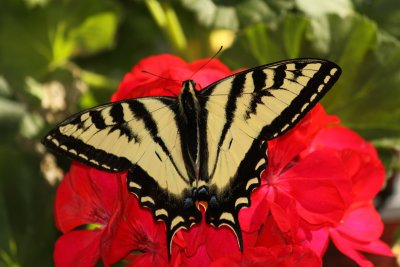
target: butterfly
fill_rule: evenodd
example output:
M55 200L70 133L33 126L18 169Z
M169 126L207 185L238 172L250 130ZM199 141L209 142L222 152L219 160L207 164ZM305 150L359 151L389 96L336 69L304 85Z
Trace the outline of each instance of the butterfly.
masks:
M119 172L127 170L127 180L129 191L137 197L141 205L150 209L155 220L161 220L166 224L167 250L170 257L173 236L180 229L188 229L202 220L202 206L205 211L206 223L218 227L225 225L232 229L236 236L239 248L244 249L238 215L241 208L250 206L250 193L259 186L261 173L265 170L268 162L267 141L282 135L294 126L324 95L338 79L341 73L340 67L329 61L317 59L294 59L260 66L234 74L209 85L197 92L195 80L183 81L180 95L176 97L147 97L125 100L98 106L74 115L59 124L46 135L42 142L48 147L95 168L110 172Z

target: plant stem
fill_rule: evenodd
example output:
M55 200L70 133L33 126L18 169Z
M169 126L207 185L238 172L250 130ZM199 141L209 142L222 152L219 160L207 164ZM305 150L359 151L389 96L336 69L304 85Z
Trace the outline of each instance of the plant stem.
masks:
M145 2L152 16L157 24L162 30L167 37L169 41L173 47L179 54L184 55L187 48L187 42L180 23L178 18L171 4L167 1L162 1L162 4L157 0L146 0Z

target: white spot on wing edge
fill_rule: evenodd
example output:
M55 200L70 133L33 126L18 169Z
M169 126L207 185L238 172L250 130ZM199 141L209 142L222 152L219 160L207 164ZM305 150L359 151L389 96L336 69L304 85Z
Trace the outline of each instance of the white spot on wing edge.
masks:
M182 222L184 222L184 218L181 216L176 216L171 222L171 224L170 229L174 229L175 226Z
M297 114L292 118L292 122L296 121L300 114Z
M265 159L263 158L261 158L259 162L257 164L255 168L256 169L257 169L262 165L266 163Z
M100 166L107 169L111 169L110 166L103 164Z
M155 216L157 217L161 215L163 215L168 216L168 212L164 209L157 209L155 212Z
M310 99L311 102L315 99L318 94L316 93L312 95Z
M77 155L86 160L88 160L88 157L87 156L83 154L81 154Z
M232 214L227 212L223 212L220 216L219 220L220 219L221 220L225 220L235 223L235 222L234 218Z
M154 204L155 204L154 200L149 196L145 196L141 197L140 201L143 203L144 202L148 202Z
M302 112L306 109L309 104L308 102L306 103L305 103L301 109L301 113Z
M251 179L247 182L246 186L246 190L247 190L249 189L251 185L256 184L260 183L259 182L258 178L256 177L255 177Z
M58 140L53 138L50 136L49 135L47 139L51 140L56 146L59 146L60 144Z
M238 198L235 202L235 207L239 206L237 205L243 204L247 205L249 203L247 198L245 197L242 197Z
M282 132L286 130L286 129L291 125L287 124L280 130Z
M330 75L334 76L333 75L337 72L338 69L337 68L333 68L332 70L331 68Z
M141 189L141 186L138 184L132 181L129 182L129 187L134 188Z
M92 158L89 162L94 164L99 165L99 162L93 159Z
M331 76L327 76L324 78L324 82L325 84L328 83L329 79L330 81Z

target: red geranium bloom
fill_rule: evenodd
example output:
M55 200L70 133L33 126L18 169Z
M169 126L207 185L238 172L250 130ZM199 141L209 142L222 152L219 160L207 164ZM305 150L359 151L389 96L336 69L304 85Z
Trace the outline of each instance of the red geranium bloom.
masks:
M110 243L110 237L116 226L115 222L118 218L120 214L121 206L123 202L120 198L124 191L121 188L121 179L119 175L104 172L91 168L79 163L74 163L71 167L70 171L66 174L57 191L55 202L55 214L56 226L64 235L58 239L55 246L54 257L56 266L94 266L99 259L102 253L108 250Z
M383 224L378 213L375 209L372 201L384 183L385 173L383 166L379 159L375 150L372 146L355 133L346 128L338 126L323 130L316 136L310 149L331 148L337 150L346 166L345 170L348 172L352 180L352 196L351 203L347 208L340 223L313 234L313 240L320 240L321 236L325 236L329 235L336 247L343 253L363 267L367 267L374 266L359 251L388 256L393 255L389 247L378 239L383 231Z
M178 231L173 240L171 258L168 262L165 228L164 223L154 221L151 211L140 206L135 196L128 194L124 175L109 174L74 164L59 188L56 199L56 224L64 234L57 242L55 252L56 266L92 266L101 258L106 266L125 259L130 266L294 266L302 264L306 266L321 266L321 260L330 239L344 253L362 266L369 266L358 250L390 256L390 249L378 239L382 231L382 223L372 205L372 199L380 189L384 176L383 168L373 147L348 129L334 125L339 122L336 117L327 115L318 104L298 125L285 135L269 142L269 164L262 176L262 185L251 194L251 207L241 210L239 217L244 243L244 253L240 252L234 233L227 227L214 228L203 221L190 229ZM134 97L179 95L182 81L191 77L207 60L201 60L190 63L171 55L158 55L143 60L125 76L112 100L116 101ZM200 89L232 73L219 60L213 60L193 76ZM74 230L83 225L96 225L94 230ZM142 73L143 69L156 75ZM71 243L79 240L80 245Z

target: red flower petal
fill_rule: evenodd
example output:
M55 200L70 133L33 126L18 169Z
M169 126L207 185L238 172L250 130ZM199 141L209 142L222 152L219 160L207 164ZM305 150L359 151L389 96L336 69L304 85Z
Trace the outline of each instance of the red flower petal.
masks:
M207 236L209 231L213 231L212 226L206 224L204 219L198 224L193 226L188 230L184 230L178 231L177 235L178 236L174 237L173 244L177 245L182 249L187 257L191 257L197 253L198 248L206 243ZM204 211L203 213L203 219L204 217Z
M316 136L313 141L313 147L318 147L320 146L333 148L339 150L348 149L352 149L361 152L369 154L375 158L378 159L377 153L373 146L353 131L349 129L342 126L335 126L335 127L324 129L319 132Z
M349 210L344 218L342 223L335 228L330 230L330 235L336 247L343 253L363 267L372 266L372 263L365 258L359 251L388 256L392 256L393 255L389 247L378 239L383 231L383 225L377 212L371 203L364 203L366 204L357 206L353 204L353 207Z
M269 216L259 233L257 241L256 246L269 247L280 246L289 244L293 244L293 240L292 239L290 235L289 237L290 232L286 231L282 231L279 227L276 222L279 218L276 221L273 216Z
M308 247L313 250L316 254L322 258L326 251L328 247L329 243L329 229L325 227L317 230L311 230L311 231L308 229L300 228L297 234L298 234L298 240L302 240L302 244Z
M134 255L134 265L137 259L142 265L145 260L148 260L148 266L153 266L152 264L157 260L160 262L168 262L167 257L167 248L164 224L155 222L149 209L140 207L136 198L133 195L125 201L127 202L124 212L124 216L120 220L118 228L111 243L110 252L105 256L106 262L112 264L128 256L131 252L138 251L142 253L138 256Z
M99 248L102 234L102 230L79 230L73 231L65 234L56 240L54 255L55 266L60 267L68 267L72 266L81 267L91 267L95 266L98 261L100 256L100 252Z
M382 242L378 240L373 242L367 243L355 243L348 239L342 236L337 233L333 232L331 235L332 240L335 245L342 253L356 262L359 266L364 267L373 267L373 264L363 255L358 251L363 251L378 254L389 256L392 256L392 252L388 246Z
M199 267L208 266L210 265L212 261L207 251L206 246L202 246L198 247L195 254L191 256L186 256L186 254L182 252L182 258L173 266L182 266Z
M335 229L342 234L354 240L354 241L367 242L373 241L379 239L383 231L383 224L380 218L379 214L372 205L373 204L369 203L362 206L353 208L347 212L342 221Z
M98 224L102 226L106 226L112 214L118 209L119 202L118 198L121 188L118 175L107 173L91 168L79 163L74 162L69 172L64 178L58 188L55 201L55 218L58 229L65 233L79 226L90 224Z
M267 198L267 194L269 189L269 187L262 186L253 191L251 195L251 203L250 207L246 208L240 210L239 215L239 219L242 231L248 232L250 233L255 232L259 230L261 226L266 220L269 213L269 203Z
M297 246L275 246L270 248L258 247L249 249L242 253L238 252L222 258L212 263L209 267L233 267L237 266L244 267L262 267L266 266L271 267L289 267L296 266L319 267L321 266L321 259L311 250L305 247Z
M268 171L271 173L278 174L296 157L311 144L313 138L320 130L330 124L337 123L338 121L337 117L325 114L326 113L320 104L317 104L294 128L284 135L268 142L269 150L269 162Z
M133 98L149 96L176 96L180 94L182 81L189 79L200 67L204 65L208 59L200 60L191 63L187 63L177 56L165 54L156 56L149 57L141 61L134 67L130 73L126 74L117 91L112 97L112 101ZM216 59L214 59L207 64L203 69L195 74L195 80L201 89L213 82L225 77L231 73L226 66ZM143 69L150 72L166 79L161 79L153 75L143 72Z
M211 259L214 260L231 253L239 251L238 243L234 233L230 228L226 227L214 228L208 232L206 247Z
M283 192L287 192L298 202L297 210L301 218L311 225L324 225L328 223L335 224L340 221L343 216L345 210L349 204L350 198L349 194L351 186L351 182L349 178L343 170L344 166L338 156L330 150L315 151L309 155L280 176L278 182L279 187ZM316 200L316 196L321 196L317 199Z

